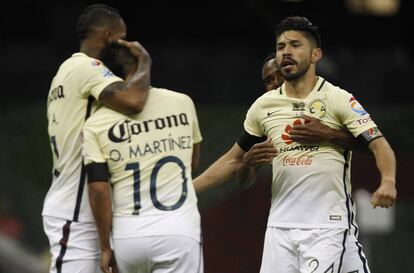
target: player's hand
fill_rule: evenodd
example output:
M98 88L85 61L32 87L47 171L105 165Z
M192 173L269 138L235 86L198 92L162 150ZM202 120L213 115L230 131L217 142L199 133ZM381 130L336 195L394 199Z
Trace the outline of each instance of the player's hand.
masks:
M374 193L371 200L371 205L372 203L373 208L380 207L387 208L391 207L394 203L396 199L397 195L397 193L395 185L395 179L383 179L380 186Z
M128 47L132 54L140 61L144 59L147 61L149 60L150 61L151 59L149 54L147 50L137 41L127 41L120 39L119 38L118 43L127 47Z
M101 270L105 273L118 273L118 271L113 253L114 252L110 249L106 250L102 250L101 253L101 257L100 264Z
M242 165L248 167L256 166L257 165L267 163L271 163L274 157L277 156L277 151L275 148L272 143L272 139L268 138L265 142L257 143L251 147L251 149L243 155L243 160Z
M301 143L311 143L313 144L320 143L326 140L326 136L328 135L331 128L323 124L316 118L308 116L303 115L302 117L305 121L303 125L294 125L289 132L290 137L293 141Z

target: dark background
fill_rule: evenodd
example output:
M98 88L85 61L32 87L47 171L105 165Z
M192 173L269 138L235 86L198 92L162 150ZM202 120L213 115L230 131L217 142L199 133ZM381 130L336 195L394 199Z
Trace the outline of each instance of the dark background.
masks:
M164 87L190 95L196 104L203 136L201 164L196 175L231 147L240 132L244 116L249 106L265 90L260 75L263 59L275 49L274 27L284 17L294 15L306 16L320 29L324 56L318 67L318 73L329 81L353 93L374 118L396 153L398 164L397 178L399 197L396 207L395 230L384 234L364 234L365 245L371 245L369 256L372 273L412 272L414 265L409 253L413 252L414 241L411 231L414 224L414 198L412 158L414 125L412 73L414 47L412 42L413 24L413 8L409 0L401 0L395 13L387 15L369 12L368 5L376 0L344 0L310 1L253 0L169 1L154 0L150 1L100 1L118 8L128 27L128 40L137 40L143 44L152 56L152 82L154 86ZM0 110L0 143L4 144L0 152L0 235L5 234L44 262L48 261L48 243L42 229L41 216L42 202L51 181L51 157L46 126L46 98L51 80L61 62L78 50L75 28L77 19L83 7L96 1L9 1L2 4L0 36L0 73L2 81L2 106ZM264 168L256 184L249 190L241 191L233 180L198 196L203 223L205 260L205 273L247 273L258 272L270 199L270 169ZM364 188L372 192L378 187L379 180L373 156L356 153L352 164L354 189ZM353 2L360 8L351 8Z

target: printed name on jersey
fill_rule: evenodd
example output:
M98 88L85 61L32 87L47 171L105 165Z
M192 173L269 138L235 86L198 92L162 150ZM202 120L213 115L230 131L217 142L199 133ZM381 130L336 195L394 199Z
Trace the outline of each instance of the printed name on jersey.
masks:
M367 115L368 114L359 102L353 97L351 97L349 101L349 104L351 108L353 111L361 116Z
M184 150L188 149L192 149L193 140L191 136L184 136L172 137L170 134L167 138L163 138L156 140L152 140L151 142L141 143L136 145L132 145L127 147L124 153L120 150L116 149L112 149L109 153L109 159L114 162L122 161L126 159L145 157L145 156L164 153L174 151L179 149ZM123 154L129 156L124 158Z
M318 118L321 118L325 116L326 112L326 104L320 99L316 99L311 102L309 106L309 112L314 116Z
M60 85L54 88L54 89L50 91L48 98L48 105L53 101L64 98L64 90L62 85Z
M186 113L182 113L178 114L173 114L165 117L161 117L156 119L151 119L140 122L133 122L130 120L126 120L118 122L111 126L108 132L108 138L113 142L118 143L126 141L131 142L131 137L136 136L142 133L146 133L152 130L161 130L165 128L169 128L183 126L189 126L188 118Z

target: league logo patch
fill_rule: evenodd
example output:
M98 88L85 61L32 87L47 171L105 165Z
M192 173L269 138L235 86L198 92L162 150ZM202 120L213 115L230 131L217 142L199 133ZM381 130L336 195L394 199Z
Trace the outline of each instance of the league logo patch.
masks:
M309 112L314 116L320 118L324 117L326 113L326 106L324 102L322 100L318 99L313 101L312 101L309 106Z
M102 63L98 60L92 60L91 64L92 62L92 66L100 66L101 64Z
M114 76L114 75L108 68L104 68L102 72L103 76L103 77L108 78Z
M362 116L368 114L359 102L353 97L351 97L349 103L350 106L353 111L358 114Z

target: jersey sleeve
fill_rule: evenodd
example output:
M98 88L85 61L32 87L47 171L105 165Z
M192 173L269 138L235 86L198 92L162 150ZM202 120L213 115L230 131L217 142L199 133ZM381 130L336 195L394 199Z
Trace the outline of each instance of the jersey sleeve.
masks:
M105 87L109 85L114 82L123 81L122 79L114 75L103 63L98 60L90 58L82 62L77 70L77 74L83 84L81 86L81 96L87 97L91 95L98 100L99 96Z
M85 124L83 131L82 156L83 155L85 165L87 165L93 163L104 163L107 161L106 160L99 145L99 142L93 129L94 128L93 123L88 120Z
M376 128L377 126L373 120L371 119L370 115L357 100L353 95L347 92L341 93L341 98L338 102L337 109L339 112L339 116L342 122L346 127L353 135L355 137L359 136L362 133L373 128Z
M247 113L246 116L244 123L244 128L247 133L253 136L259 137L263 137L264 134L263 129L260 122L260 108L257 100L250 108Z
M193 143L199 143L202 141L202 137L200 129L197 115L196 110L194 103L190 97L190 104L192 116L193 128Z

